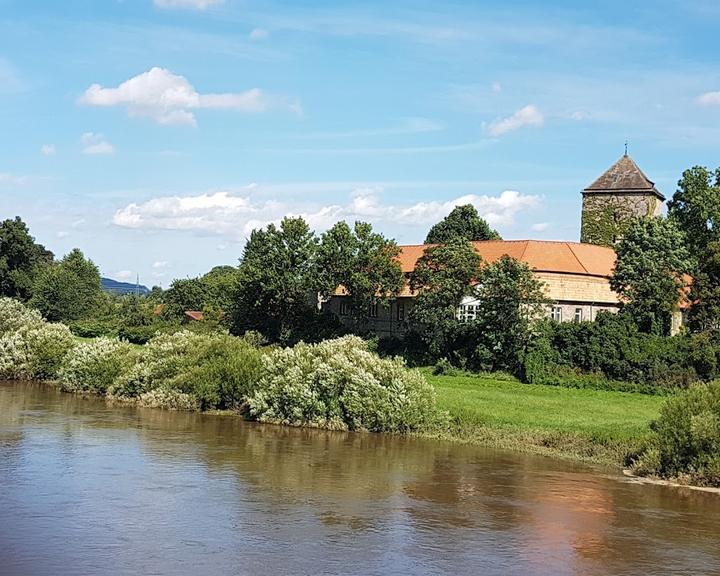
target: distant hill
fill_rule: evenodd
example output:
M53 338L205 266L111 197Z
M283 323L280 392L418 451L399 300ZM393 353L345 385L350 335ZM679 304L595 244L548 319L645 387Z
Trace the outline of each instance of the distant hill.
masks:
M117 294L123 295L128 294L135 294L136 290L140 295L145 295L150 293L150 291L146 286L142 285L137 286L135 283L122 282L108 278L101 278L101 283L103 290Z

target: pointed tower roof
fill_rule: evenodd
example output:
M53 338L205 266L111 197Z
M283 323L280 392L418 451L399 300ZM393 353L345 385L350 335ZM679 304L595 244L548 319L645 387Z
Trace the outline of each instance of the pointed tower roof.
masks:
M664 196L655 188L655 184L650 180L646 176L630 156L624 154L621 158L593 183L584 190L584 192L593 194L626 192L633 193L652 193L660 199L665 200Z

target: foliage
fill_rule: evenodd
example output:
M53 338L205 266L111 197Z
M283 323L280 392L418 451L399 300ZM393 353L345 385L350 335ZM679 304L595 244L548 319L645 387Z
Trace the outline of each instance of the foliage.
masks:
M263 361L265 373L256 391L249 398L250 412L257 420L294 425L342 429L399 432L414 430L427 426L434 416L434 391L419 372L408 370L401 358L380 359L368 350L366 343L354 335L313 345L299 344L292 348L279 349L266 356Z
M649 393L664 393L672 389L685 388L700 379L709 379L717 376L720 349L708 335L683 335L664 337L640 332L629 314L600 312L594 322L568 323L543 322L539 324L537 333L523 359L521 375L525 382L600 389L627 390Z
M498 232L491 228L485 220L479 216L476 208L471 204L465 204L454 208L449 215L431 228L425 240L425 244L439 244L446 243L452 240L461 239L467 241L502 240Z
M64 358L62 367L59 372L59 377L63 389L71 391L84 391L105 393L116 380L133 366L137 353L135 348L128 343L119 340L104 337L76 345Z
M43 323L42 317L38 311L29 308L18 300L5 297L0 297L0 336L6 335L17 331L24 327L35 326Z
M279 228L272 223L264 230L254 230L245 247L239 270L236 295L233 310L233 333L241 334L249 330L259 331L271 341L290 342L297 340L295 334L310 317L317 313L317 294L319 286L317 267L318 240L302 218L284 218Z
M476 320L468 328L478 346L474 353L478 360L485 363L484 369L505 370L515 373L519 370L521 360L531 340L535 323L545 315L549 302L545 295L543 282L537 279L528 265L506 255L482 268L474 293L478 301L476 308Z
M610 285L626 303L625 307L637 324L641 331L657 334L669 334L671 314L676 309L686 282L684 275L690 270L690 256L684 243L686 238L674 221L658 217L635 219L631 224L622 240L616 245L617 259Z
M51 324L44 322L35 323L31 322L11 332L6 332L0 339L0 377L7 378L32 379L36 378L51 379L55 377L60 367L61 361L74 344L74 339L68 328L61 324Z
M411 289L418 292L409 315L412 330L416 331L428 347L430 354L436 357L447 355L450 340L458 325L457 310L464 297L473 292L472 282L481 275L481 258L470 243L461 239L452 239L448 243L428 248L418 261L410 280Z
M689 390L668 399L661 409L660 416L652 425L656 436L650 447L635 463L634 468L637 472L690 481L695 484L720 486L720 382L693 386Z
M234 299L237 292L237 287L239 272L237 268L230 266L217 266L204 275L196 278L177 279L172 282L170 288L161 295L156 293L147 301L154 304L159 298L163 300L165 317L175 319L182 319L184 312L190 310L202 311L207 309L218 310L225 316L230 313L234 305Z
M6 219L0 223L0 296L7 296L27 301L32 295L35 278L42 269L50 265L53 260L53 254L35 241L30 234L27 225L17 216L15 219Z
M340 222L323 234L319 249L318 266L320 273L321 290L325 296L329 296L340 285L347 291L351 314L357 331L365 331L372 306L379 305L387 306L391 298L399 293L403 288L405 279L398 260L400 249L394 241L386 239L382 234L373 232L371 224L357 221L352 229L346 222Z
M118 378L108 392L114 396L137 397L147 392L159 389L176 391L193 396L202 409L215 408L237 408L260 378L260 351L251 344L242 339L220 334L207 335L195 334L186 330L168 334L160 334L151 339L141 350L137 363Z
M668 217L676 222L679 228L685 232L687 244L693 254L702 254L711 242L720 241L720 167L713 172L704 167L696 166L684 172L673 197L668 203Z
M713 241L708 243L698 263L690 290L690 300L692 304L689 313L689 326L695 331L706 331L716 336L720 335L720 241Z
M35 307L50 321L72 321L88 317L97 311L104 297L101 286L100 274L96 265L91 261L86 259L80 250L74 249L58 263L44 269L37 278L31 303Z

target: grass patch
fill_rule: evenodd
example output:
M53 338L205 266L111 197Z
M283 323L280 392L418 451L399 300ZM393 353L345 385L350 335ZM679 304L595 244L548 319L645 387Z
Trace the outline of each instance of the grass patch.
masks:
M434 375L428 369L425 373L427 379L436 389L439 409L449 412L450 420L448 428L437 432L437 436L444 436L506 448L545 453L573 458L621 465L628 455L635 453L645 445L651 434L648 423L658 417L663 398L645 394L524 384L506 379L496 379L490 376L456 376Z

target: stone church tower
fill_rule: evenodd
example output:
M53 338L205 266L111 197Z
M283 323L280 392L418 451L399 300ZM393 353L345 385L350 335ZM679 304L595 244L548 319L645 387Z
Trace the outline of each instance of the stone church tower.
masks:
M581 231L581 242L586 243L611 246L621 239L631 220L637 217L658 216L665 198L626 152L618 161L593 183L583 191L583 197Z

